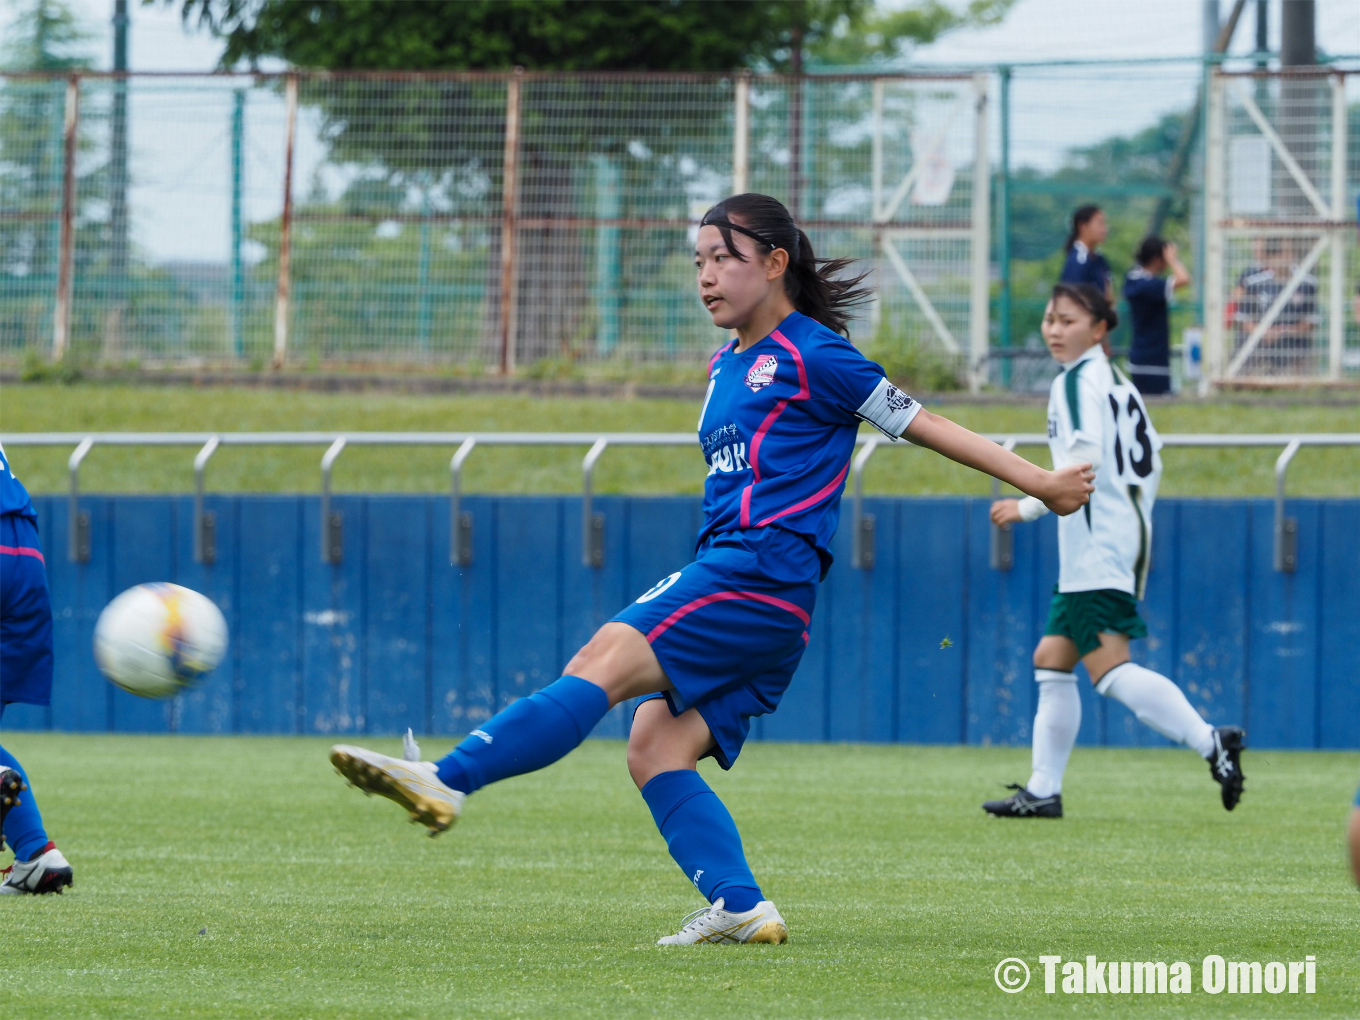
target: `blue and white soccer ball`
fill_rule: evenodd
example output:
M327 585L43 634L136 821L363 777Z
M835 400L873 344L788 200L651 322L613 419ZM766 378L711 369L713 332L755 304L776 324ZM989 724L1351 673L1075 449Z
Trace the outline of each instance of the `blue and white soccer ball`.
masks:
M115 597L101 613L94 632L94 655L99 668L112 683L131 694L148 698L166 698L177 694L220 663L226 651L228 637L226 621L214 602L196 591L171 583L150 583L135 586Z

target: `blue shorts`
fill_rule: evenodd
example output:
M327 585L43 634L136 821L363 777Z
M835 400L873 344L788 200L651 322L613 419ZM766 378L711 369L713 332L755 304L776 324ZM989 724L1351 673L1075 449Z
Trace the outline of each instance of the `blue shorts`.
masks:
M31 518L14 514L0 515L0 703L20 702L43 706L50 704L53 672L53 623L43 557L39 543L36 522Z
M710 753L723 769L731 769L750 730L750 718L774 712L806 648L821 566L815 546L799 535L774 527L713 534L700 549L694 562L665 578L612 619L636 628L647 638L673 689L651 697L665 697L673 716L694 707L706 721L716 743Z

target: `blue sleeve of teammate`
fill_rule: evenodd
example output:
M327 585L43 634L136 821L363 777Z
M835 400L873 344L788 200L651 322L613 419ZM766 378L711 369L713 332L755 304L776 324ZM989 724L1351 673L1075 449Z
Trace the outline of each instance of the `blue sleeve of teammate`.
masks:
M849 424L857 420L867 421L892 439L899 438L920 408L920 404L889 382L881 366L867 358L847 340L818 345L809 360L808 371L810 394L809 411L821 420L836 424Z

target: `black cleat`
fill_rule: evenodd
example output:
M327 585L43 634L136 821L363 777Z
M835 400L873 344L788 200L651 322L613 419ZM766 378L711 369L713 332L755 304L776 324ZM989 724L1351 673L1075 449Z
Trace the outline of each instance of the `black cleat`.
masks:
M1241 769L1241 754L1245 747L1245 733L1239 726L1216 727L1213 732L1214 750L1207 759L1212 777L1220 784L1223 807L1231 812L1240 801L1244 788L1244 776Z
M16 771L7 767L0 767L0 850L4 850L3 827L4 819L10 809L20 803L19 794L27 788Z
M985 802L981 807L990 814L999 817L1061 818L1063 814L1061 794L1041 798L1034 796L1024 787L1018 784L1008 784L1007 788L1016 791L1013 795L1005 799Z

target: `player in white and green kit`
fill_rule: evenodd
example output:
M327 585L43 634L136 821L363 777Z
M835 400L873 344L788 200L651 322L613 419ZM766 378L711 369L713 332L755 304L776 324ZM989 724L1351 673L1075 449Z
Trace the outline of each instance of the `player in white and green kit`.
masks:
M1074 463L1089 463L1095 468L1095 490L1083 510L1058 521L1060 572L1044 634L1033 655L1038 691L1031 778L1008 798L983 804L988 813L1005 817L1062 817L1061 780L1081 722L1081 706L1074 667L1084 661L1097 692L1125 704L1147 726L1207 758L1226 810L1234 809L1244 789L1240 762L1244 733L1236 726L1214 727L1200 716L1173 681L1130 660L1129 640L1148 636L1146 625L1138 612L1149 563L1152 511L1162 470L1159 439L1136 387L1107 359L1101 343L1118 321L1104 295L1088 285L1058 284L1044 313L1043 337L1063 370L1052 384L1048 409L1048 437L1055 470ZM1027 498L998 500L991 508L992 522L1005 526L1038 518L1048 511L1040 502Z

